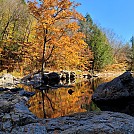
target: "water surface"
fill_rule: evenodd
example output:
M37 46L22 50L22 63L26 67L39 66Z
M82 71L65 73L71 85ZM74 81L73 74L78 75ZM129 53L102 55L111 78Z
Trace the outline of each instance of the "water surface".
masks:
M92 95L97 86L102 83L108 81L112 79L112 78L107 79L106 77L105 79L99 78L94 78L96 79L85 80L81 80L81 82L73 83L72 82L73 87L69 88L62 88L54 89L50 89L46 92L41 92L40 90L34 89L31 87L29 87L25 86L24 89L28 91L36 92L36 93L33 97L32 96L28 102L29 107L30 111L38 117L41 118L54 118L71 114L81 112L90 111L99 110L99 109L91 100ZM69 90L75 91L71 94L68 93L68 89Z

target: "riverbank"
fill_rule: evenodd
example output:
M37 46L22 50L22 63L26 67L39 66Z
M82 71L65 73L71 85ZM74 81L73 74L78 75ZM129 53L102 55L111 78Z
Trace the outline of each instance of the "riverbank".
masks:
M126 71L107 71L109 72L105 71L103 72L96 73L98 72L95 73L97 77L116 77L124 73Z
M0 88L1 92L0 97L0 133L3 134L9 134L7 133L14 134L38 134L36 133L45 134L55 134L53 133L62 134L69 134L78 133L83 134L90 133L95 134L95 133L99 134L100 133L108 134L118 133L133 134L134 132L134 117L125 114L110 112L90 112L78 113L71 115L57 118L53 119L40 119L38 118L29 111L27 104L27 102L30 96L34 95L34 93L27 92L22 89L4 89Z
M7 133L14 134L56 134L54 133L61 134L75 134L73 133L85 134L89 133L94 134L103 134L101 133L107 134L120 133L129 134L133 134L134 132L134 117L130 116L126 114L114 112L104 111L103 112L99 111L78 113L70 115L52 119L48 118L49 119L41 119L37 117L32 113L29 111L27 103L30 97L34 96L34 92L28 92L26 91L22 88L15 88L11 87L9 83L12 82L15 84L20 81L9 75L8 79L3 77L3 79L5 83L3 83L7 85L11 88L5 87L6 88L2 87L0 89L0 134L9 134ZM10 81L10 78L14 80L16 81Z

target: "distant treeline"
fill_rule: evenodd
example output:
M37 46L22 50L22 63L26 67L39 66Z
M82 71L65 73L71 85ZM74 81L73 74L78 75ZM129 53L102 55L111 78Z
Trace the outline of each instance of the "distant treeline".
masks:
M129 44L121 41L115 33L110 30L104 29L94 23L89 13L84 17L79 13L75 9L79 4L72 2L68 0L59 0L47 1L43 0L38 3L32 2L32 1L27 3L23 0L0 0L0 65L0 71L5 70L5 69L10 72L14 70L23 73L28 73L37 70L46 68L60 70L58 69L79 70L87 71L94 70L100 71L103 70L110 70L117 67L124 69L131 69L132 61L133 58L132 49Z

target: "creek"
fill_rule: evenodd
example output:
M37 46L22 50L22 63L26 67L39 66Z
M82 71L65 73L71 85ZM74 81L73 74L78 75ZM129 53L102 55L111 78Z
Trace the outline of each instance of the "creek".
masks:
M29 108L30 111L39 118L55 118L71 114L80 112L91 111L96 111L100 110L91 100L92 95L97 86L100 84L111 80L113 78L93 78L91 79L80 79L73 81L69 82L72 86L68 88L64 87L56 89L50 89L47 91L41 91L33 88L29 86L23 86L23 87L26 91L35 92L36 94L32 97L29 100L27 104L28 104ZM73 91L71 94L69 91L69 90ZM65 83L63 84L67 84L69 83Z

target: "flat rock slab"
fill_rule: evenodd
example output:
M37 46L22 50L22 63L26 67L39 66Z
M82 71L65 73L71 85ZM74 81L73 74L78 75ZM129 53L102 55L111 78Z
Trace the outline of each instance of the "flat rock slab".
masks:
M12 129L10 133L11 134L47 134L46 128L43 124L37 123L33 123L26 125L22 126L18 126L18 127Z
M55 134L53 133L62 134L134 134L134 118L128 115L124 114L111 112L106 112L106 111L104 112L89 112L81 113L59 118L49 120L46 124L46 127L48 134Z

